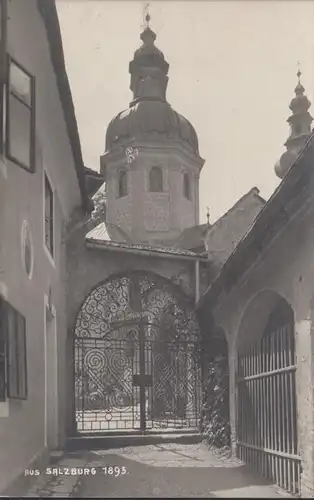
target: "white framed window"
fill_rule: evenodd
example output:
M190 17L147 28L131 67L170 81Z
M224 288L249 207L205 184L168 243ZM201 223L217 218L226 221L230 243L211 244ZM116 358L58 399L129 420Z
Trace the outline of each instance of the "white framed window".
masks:
M47 255L52 264L55 265L55 193L51 182L47 172L43 169L43 220L44 248Z
M5 126L6 122L5 118L6 112L6 93L7 73L8 69L7 58L7 22L8 18L7 11L7 0L0 0L0 154L4 156L5 148Z
M44 341L45 351L44 355L45 365L45 433L45 445L52 449L58 447L58 375L57 366L58 356L57 333L57 316L55 307L51 302L51 290L48 295L44 295L44 314L45 336Z
M24 169L30 172L35 172L35 77L28 72L21 64L16 61L10 56L8 56L8 63L6 93L5 112L6 116L5 125L5 131L6 157L12 162Z
M31 280L32 279L34 264L34 247L31 233L29 225L27 220L24 220L22 225L21 236L21 251L22 263L28 278Z
M27 399L27 363L26 340L26 322L25 317L0 296L0 401L4 402L7 398L12 399Z

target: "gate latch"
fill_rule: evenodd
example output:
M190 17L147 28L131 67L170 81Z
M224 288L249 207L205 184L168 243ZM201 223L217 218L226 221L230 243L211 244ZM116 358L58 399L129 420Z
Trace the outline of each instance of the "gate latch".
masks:
M145 387L152 386L152 375L144 375L136 374L134 375L133 376L133 386L139 386L143 385Z

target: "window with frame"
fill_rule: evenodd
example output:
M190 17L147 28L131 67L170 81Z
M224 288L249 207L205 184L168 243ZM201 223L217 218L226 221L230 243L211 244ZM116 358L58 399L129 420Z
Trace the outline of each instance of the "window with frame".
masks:
M17 399L27 399L27 367L26 344L26 326L25 317L21 314L6 301L0 297L0 400L5 402L6 398Z
M0 0L0 153L3 154L4 153L5 135L5 86L7 82L7 16L7 0Z
M191 200L191 194L190 179L188 174L186 173L185 172L183 179L183 190L185 198Z
M44 218L44 224L45 236L44 234L46 248L47 248L51 256L54 257L54 196L52 188L48 178L46 174L44 174L44 187L45 195Z
M8 78L6 94L6 155L8 159L23 168L31 172L35 172L35 78L16 61L12 58L8 56Z
M118 183L118 197L123 197L127 195L128 191L127 173L126 170L122 170L119 172Z
M0 296L0 401L5 401L6 397L6 350L5 333L6 327L5 329L4 312L4 301Z
M161 168L157 166L155 166L151 168L149 178L149 188L150 192L162 192L163 190L163 173Z

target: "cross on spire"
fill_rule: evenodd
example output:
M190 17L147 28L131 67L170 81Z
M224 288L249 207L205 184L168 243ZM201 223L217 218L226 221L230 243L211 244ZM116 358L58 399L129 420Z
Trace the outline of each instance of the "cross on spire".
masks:
M210 221L209 223L210 217L210 210L208 206L206 207L207 211L207 215L206 213L207 220L207 224L210 225Z
M300 84L300 78L302 74L300 68L300 61L297 62L298 70L297 74L299 81Z
M151 19L151 17L149 13L149 9L150 5L149 3L146 3L143 9L143 28L145 29L149 28L149 23Z

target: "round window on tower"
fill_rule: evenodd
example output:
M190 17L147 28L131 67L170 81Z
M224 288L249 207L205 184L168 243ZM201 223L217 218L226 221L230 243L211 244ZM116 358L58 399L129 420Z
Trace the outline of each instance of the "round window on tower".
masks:
M29 279L31 279L33 274L34 260L34 252L32 238L31 233L28 222L25 220L22 225L21 237L21 241L22 259L23 266Z

